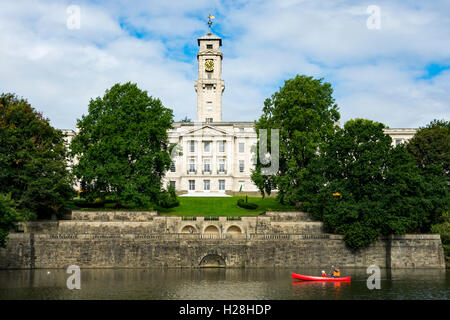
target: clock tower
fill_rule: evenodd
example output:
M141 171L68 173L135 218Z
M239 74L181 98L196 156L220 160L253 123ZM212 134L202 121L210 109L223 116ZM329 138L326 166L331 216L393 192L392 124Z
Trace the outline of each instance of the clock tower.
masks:
M197 122L222 122L222 94L225 88L223 79L221 81L222 61L222 54L220 50L222 43L222 41L220 37L212 33L210 28L209 33L208 33L198 38L199 51L197 55L198 65L198 80L196 80L194 86L197 93Z

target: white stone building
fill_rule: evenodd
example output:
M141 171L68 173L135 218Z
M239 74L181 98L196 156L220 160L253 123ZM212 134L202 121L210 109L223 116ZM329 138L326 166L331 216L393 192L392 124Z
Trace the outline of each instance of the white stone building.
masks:
M169 142L179 145L178 151L174 153L172 167L167 173L164 182L174 186L179 194L206 195L235 194L242 191L247 194L258 193L258 189L251 180L250 176L256 160L252 151L258 141L253 122L222 122L222 95L225 87L224 80L221 79L223 54L220 49L222 42L221 38L210 32L198 39L199 51L197 55L198 65L198 77L194 85L197 96L197 122L174 122L174 128L169 133ZM384 130L393 138L393 145L397 145L406 141L413 137L417 129L389 129ZM63 130L66 134L68 143L76 133L72 130Z

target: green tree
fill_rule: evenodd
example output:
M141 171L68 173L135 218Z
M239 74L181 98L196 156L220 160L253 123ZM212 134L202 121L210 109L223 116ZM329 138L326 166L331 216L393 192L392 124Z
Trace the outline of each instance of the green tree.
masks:
M415 159L421 174L430 191L429 197L430 201L429 207L430 215L426 225L427 232L431 225L438 223L443 211L449 211L450 198L448 188L450 177L450 121L438 120L433 120L425 127L419 129L411 140L406 145L409 152Z
M448 177L450 172L450 121L438 120L434 120L425 127L419 129L418 131L414 136L407 144L408 151L414 156L420 169L426 170L431 166L440 166L444 172L442 173Z
M6 194L11 193L12 199L16 200L20 205L19 209L41 217L47 217L54 213L60 213L66 202L73 195L71 174L67 168L67 153L62 132L51 127L48 119L43 118L42 114L34 110L26 100L19 98L13 94L1 94L0 99L0 192Z
M349 247L356 249L367 246L382 235L429 231L430 224L434 219L435 212L442 212L442 206L435 206L444 195L446 191L444 180L436 185L428 184L421 175L413 157L408 153L405 146L392 147L392 139L383 132L384 125L370 120L356 119L347 122L343 129L339 129L323 150L321 155L309 169L317 176L321 176L321 179L315 179L317 194L309 194L305 207L323 222L327 231L342 234Z
M167 130L172 128L173 118L172 110L164 107L160 100L149 96L146 91L140 90L135 83L115 84L103 97L98 97L90 101L88 115L82 117L77 123L80 133L71 141L72 155L77 157L79 162L74 167L74 173L81 182L82 195L89 200L97 198L105 199L106 195L113 200L119 201L123 206L142 207L147 207L158 204L162 188L162 178L171 165L170 151L171 147L168 142Z
M330 83L325 82L321 79L315 79L311 77L297 75L295 78L285 81L284 86L264 102L263 113L259 120L255 122L256 131L259 135L261 129L268 129L268 141L272 140L270 129L279 129L279 170L277 174L269 176L261 175L261 168L264 166L258 158L255 169L252 173L252 179L263 195L278 187L278 197L282 203L294 203L304 200L304 196L312 186L305 179L306 169L311 161L317 156L317 151L333 134L335 130L335 122L339 120L338 108L332 95L333 91ZM256 153L260 146L258 142Z
M5 247L6 245L7 238L9 231L15 227L16 222L25 220L26 216L20 213L16 209L16 205L15 201L11 198L11 194L5 195L0 193L0 247Z

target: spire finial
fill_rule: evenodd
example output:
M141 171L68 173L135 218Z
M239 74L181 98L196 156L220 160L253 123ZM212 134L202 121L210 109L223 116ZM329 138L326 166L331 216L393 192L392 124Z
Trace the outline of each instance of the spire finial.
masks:
M208 23L209 29L209 33L211 33L211 28L213 21L211 20L215 18L215 17L211 15L210 11L208 14L208 20L209 18Z

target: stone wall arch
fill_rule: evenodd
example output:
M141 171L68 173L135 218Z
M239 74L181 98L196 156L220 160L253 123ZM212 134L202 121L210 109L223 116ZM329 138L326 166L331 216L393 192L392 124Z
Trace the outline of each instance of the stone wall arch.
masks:
M241 234L243 233L241 228L239 226L235 225L232 225L228 227L226 232L227 234L231 234L236 235Z
M180 233L193 233L197 233L197 228L195 226L191 225L185 225L185 227L184 225L180 231ZM191 231L192 229L192 232Z
M220 255L213 253L212 254L208 254L203 257L200 262L199 266L202 267L210 267L214 268L226 267L226 263L224 258Z
M203 231L204 234L220 234L220 231L218 227L214 225L209 225L205 227Z

